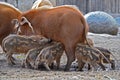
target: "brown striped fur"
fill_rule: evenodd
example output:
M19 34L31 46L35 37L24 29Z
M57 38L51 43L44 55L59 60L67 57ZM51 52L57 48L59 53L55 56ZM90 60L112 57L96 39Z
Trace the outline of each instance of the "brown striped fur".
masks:
M26 54L28 50L32 49L33 48L42 46L48 43L49 41L49 40L43 37L37 36L29 36L31 37L26 36L22 36L14 34L10 34L12 35L9 35L3 39L2 44L3 51L6 53L7 57L7 59L8 63L12 65L12 64L16 64L13 62L12 56L13 54L18 53L22 53Z

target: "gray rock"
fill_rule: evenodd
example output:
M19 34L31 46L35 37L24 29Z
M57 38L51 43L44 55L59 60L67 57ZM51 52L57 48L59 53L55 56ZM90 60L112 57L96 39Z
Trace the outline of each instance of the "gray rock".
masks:
M114 18L110 15L104 12L100 11L94 11L96 12L91 12L85 15L85 19L86 19L90 28L90 32L96 33L100 33L100 34L104 33L108 34L115 35L118 33L118 25Z
M120 17L116 17L115 19L119 27L120 27Z

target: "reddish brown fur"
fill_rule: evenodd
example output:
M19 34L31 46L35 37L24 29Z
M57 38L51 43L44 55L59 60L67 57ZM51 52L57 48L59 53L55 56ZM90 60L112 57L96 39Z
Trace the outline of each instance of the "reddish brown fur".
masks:
M12 22L11 24L12 19L14 19L19 18L17 17L21 15L21 12L20 11L16 9L12 6L6 3L0 2L0 45L1 45L3 38L10 34L11 33L15 32L14 31L14 28Z
M32 25L35 32L35 34L41 34L46 37L52 39L56 41L59 41L63 43L65 47L66 54L68 59L67 64L65 70L69 70L71 64L75 59L75 47L78 42L79 42L83 43L86 39L86 37L88 30L88 26L81 12L74 8L69 6L61 6L63 7L59 7L47 10L41 10L37 9L33 10L30 10L22 14L22 17L26 17L27 19L31 24ZM32 33L30 29L27 24L23 24L23 26L21 28L21 32L22 32L21 34L31 35Z

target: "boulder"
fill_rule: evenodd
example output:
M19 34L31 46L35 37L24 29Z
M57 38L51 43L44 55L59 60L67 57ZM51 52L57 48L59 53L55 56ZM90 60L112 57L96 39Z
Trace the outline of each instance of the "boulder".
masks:
M91 12L85 15L85 19L86 19L90 28L89 32L90 30L90 32L103 34L104 33L108 34L115 35L118 33L118 25L115 19L110 15L104 12L100 11L94 11L96 12Z
M115 19L120 29L120 17L116 17Z

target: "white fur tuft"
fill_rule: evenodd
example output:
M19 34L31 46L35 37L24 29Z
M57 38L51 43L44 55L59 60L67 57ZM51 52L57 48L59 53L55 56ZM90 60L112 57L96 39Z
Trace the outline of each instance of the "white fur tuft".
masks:
M53 7L52 3L48 0L36 0L31 9L36 9L44 6L51 7ZM44 9L45 8L43 8L43 9ZM42 8L41 8L41 9L42 9Z
M42 10L51 9L55 7L51 7L47 5L39 7L37 9Z

